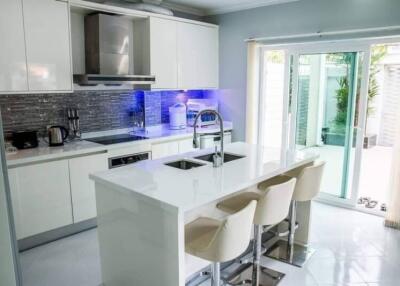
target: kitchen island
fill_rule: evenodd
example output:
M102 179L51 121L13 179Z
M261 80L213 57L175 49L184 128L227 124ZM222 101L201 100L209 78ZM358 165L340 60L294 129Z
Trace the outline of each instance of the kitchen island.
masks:
M254 186L261 182L301 166L312 163L317 157L314 153L306 152L283 153L278 149L271 149L240 142L227 145L225 149L226 154L238 155L237 159L223 164L220 168L213 168L212 163L194 158L202 155L212 153L213 150L202 150L151 161L143 161L136 164L90 175L95 182L98 218L98 231L103 282L105 286L119 286L130 285L152 286L156 285L171 286L183 286L187 277L202 267L201 263L192 263L195 259L185 254L184 239L184 225L200 216L220 217L224 215L214 207L220 201ZM307 244L310 212L310 203L299 208L300 227L297 240ZM183 159L201 166L186 170L176 168L165 164L177 162Z

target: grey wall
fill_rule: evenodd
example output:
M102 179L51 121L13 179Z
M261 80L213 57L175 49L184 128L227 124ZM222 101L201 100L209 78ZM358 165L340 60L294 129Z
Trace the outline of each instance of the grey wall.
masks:
M277 36L294 34L313 33L320 31L330 31L351 29L370 28L400 25L400 0L301 0L297 2L264 7L209 17L206 20L220 25L220 88L226 89L224 100L224 118L234 121L234 139L244 140L245 134L246 86L246 58L247 52L244 40L251 37Z

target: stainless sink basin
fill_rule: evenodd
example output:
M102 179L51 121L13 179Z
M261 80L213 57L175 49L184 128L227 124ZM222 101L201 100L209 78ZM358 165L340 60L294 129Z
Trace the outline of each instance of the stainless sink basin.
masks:
M187 170L205 165L205 164L198 163L196 162L183 159L184 160L172 161L174 162L165 163L165 165L176 168L184 170Z
M232 161L243 158L246 156L232 154L230 153L224 153L224 163ZM193 157L196 159L211 162L213 162L213 157L214 153L210 153L201 156ZM220 152L218 152L218 155L221 156Z

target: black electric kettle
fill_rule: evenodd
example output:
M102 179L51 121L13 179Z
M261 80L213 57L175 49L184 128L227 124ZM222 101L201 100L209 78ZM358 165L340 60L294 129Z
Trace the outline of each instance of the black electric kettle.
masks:
M62 146L69 135L69 133L68 129L62 126L52 126L48 128L48 136L49 146Z

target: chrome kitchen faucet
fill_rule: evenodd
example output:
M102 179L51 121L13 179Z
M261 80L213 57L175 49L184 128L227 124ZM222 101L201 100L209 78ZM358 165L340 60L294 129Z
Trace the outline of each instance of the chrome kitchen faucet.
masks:
M220 123L220 156L218 155L217 148L215 148L215 153L213 157L213 167L218 167L222 165L223 165L224 159L224 133L223 120L221 115L217 111L209 109L205 109L205 110L200 111L195 118L194 123L193 143L193 147L196 148L200 148L199 144L197 132L197 122L199 118L202 114L209 113L215 114L217 116Z

